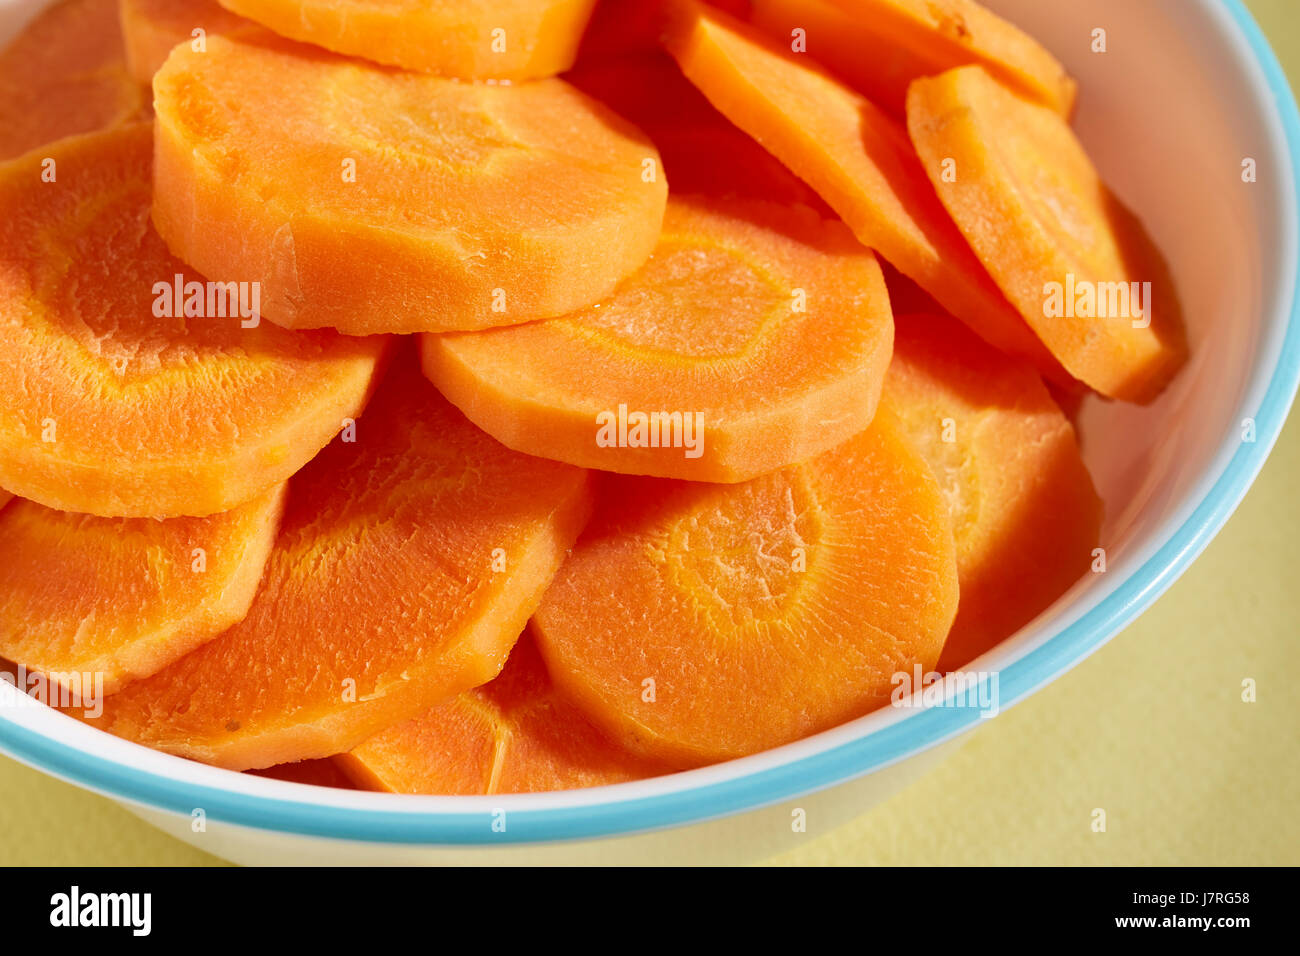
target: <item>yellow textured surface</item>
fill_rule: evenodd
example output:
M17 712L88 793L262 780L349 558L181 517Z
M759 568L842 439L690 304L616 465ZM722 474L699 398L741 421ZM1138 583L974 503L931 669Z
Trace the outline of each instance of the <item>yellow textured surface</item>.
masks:
M790 835L795 846L771 862L785 864L1300 864L1300 698L1292 683L1300 667L1300 590L1299 505L1292 482L1300 470L1300 417L1291 420L1256 485L1223 531L1179 582L1135 624L1075 670L981 729L961 750L909 789L835 832ZM214 859L164 836L110 802L0 758L0 865L176 865L216 863ZM1295 80L1300 77L1300 5L1293 0L1252 0L1251 6ZM1241 702L1241 681L1249 676L1258 683L1257 703ZM1092 833L1091 812L1098 807L1107 810L1107 833Z

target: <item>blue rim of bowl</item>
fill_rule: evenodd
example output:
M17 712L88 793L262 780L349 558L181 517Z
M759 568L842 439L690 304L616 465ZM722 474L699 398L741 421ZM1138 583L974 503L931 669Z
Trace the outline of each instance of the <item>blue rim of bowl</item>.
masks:
M707 820L761 807L860 777L963 733L980 720L978 709L940 707L921 710L865 736L780 765L735 778L662 794L572 806L510 810L508 830L497 834L490 825L495 811L440 812L331 806L238 792L172 779L85 752L0 718L0 748L17 759L85 787L144 806L187 816L201 806L209 820L276 832L374 843L472 846L564 841L630 834ZM1300 380L1300 308L1293 269L1289 319L1273 373L1256 415L1256 442L1241 444L1216 483L1172 536L1125 581L1079 619L999 672L1002 701L1016 702L1096 650L1156 600L1195 559L1236 508L1255 479L1282 428ZM1285 132L1296 190L1300 196L1300 113L1281 65L1242 0L1219 0L1245 38L1266 79Z

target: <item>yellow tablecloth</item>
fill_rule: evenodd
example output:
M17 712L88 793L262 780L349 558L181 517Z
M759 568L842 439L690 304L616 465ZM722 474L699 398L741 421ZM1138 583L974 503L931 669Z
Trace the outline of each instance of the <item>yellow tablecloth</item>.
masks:
M983 728L956 754L908 790L835 832L806 835L805 842L771 862L785 864L1300 864L1300 697L1295 684L1300 666L1300 508L1292 481L1300 471L1300 419L1296 415L1241 509L1186 575L1141 619L1075 670ZM214 859L159 833L109 802L0 758L0 865L176 865L216 863ZM1300 86L1300 0L1250 0L1251 7ZM1092 809L1106 809L1107 832L1092 832ZM1256 680L1257 702L1240 700L1245 677Z

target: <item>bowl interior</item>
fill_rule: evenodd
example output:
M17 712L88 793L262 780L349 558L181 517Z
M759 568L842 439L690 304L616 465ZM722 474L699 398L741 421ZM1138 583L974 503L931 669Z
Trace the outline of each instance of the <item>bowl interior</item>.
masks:
M1257 416L1260 453L1243 463L1252 478L1277 431L1294 387L1294 363L1261 412L1281 352L1292 303L1296 250L1294 169L1273 96L1292 112L1289 96L1274 90L1236 22L1237 0L1092 0L1088 3L1045 3L1040 0L985 0L1052 48L1081 83L1076 127L1109 184L1145 221L1173 268L1194 349L1190 364L1159 401L1142 408L1086 398L1078 416L1084 455L1105 502L1106 574L1090 574L1042 616L972 666L1007 672L1072 627L1085 629L1054 661L1002 690L1004 705L1049 679L1099 645L1167 586L1174 559L1164 547L1188 524L1243 443L1243 419ZM22 758L94 788L177 810L201 804L267 826L282 825L255 814L276 805L442 815L488 812L501 805L536 811L633 804L646 826L713 815L740 805L711 803L710 789L744 780L748 805L769 802L888 763L971 725L890 708L795 744L719 767L580 793L483 798L399 797L325 790L215 770L115 740L41 707L2 707L0 741ZM0 4L0 38L12 33L42 3L7 0ZM656 817L648 806L658 798L694 793L693 802ZM630 828L627 817L607 816L604 833ZM1242 181L1245 160L1257 164L1258 182ZM338 826L334 816L307 831L329 833ZM561 835L539 817L538 838ZM1105 30L1105 52L1093 52L1098 30ZM1203 548L1207 535L1197 532L1189 548ZM27 736L5 735L7 723Z

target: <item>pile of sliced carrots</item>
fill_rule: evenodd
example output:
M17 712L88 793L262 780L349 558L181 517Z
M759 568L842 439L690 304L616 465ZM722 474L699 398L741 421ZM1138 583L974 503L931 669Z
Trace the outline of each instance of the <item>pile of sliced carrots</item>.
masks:
M1138 219L1105 185L1069 126L1077 84L1039 42L971 0L444 0L404 5L346 0L60 0L0 52L0 649L10 672L60 684L66 711L128 740L214 765L321 784L414 793L488 793L564 789L640 779L774 748L896 702L901 676L959 671L1030 621L1096 567L1103 513L1068 414L1084 396L1149 403L1186 362L1187 340L1170 272Z

